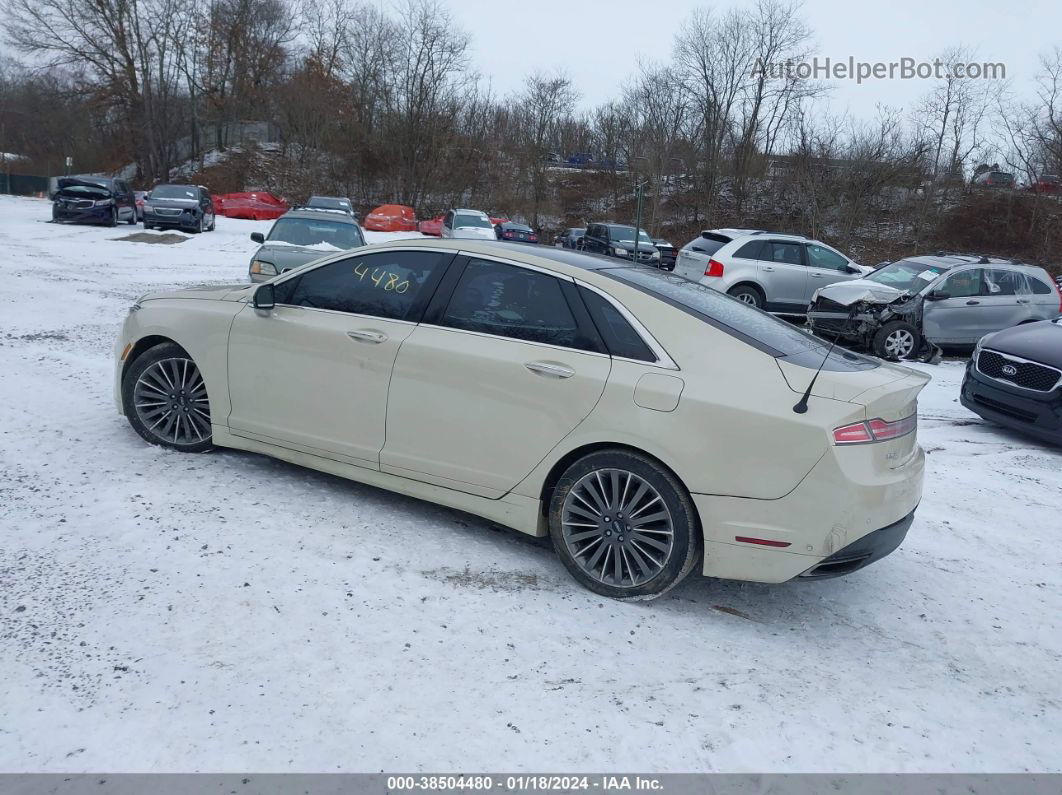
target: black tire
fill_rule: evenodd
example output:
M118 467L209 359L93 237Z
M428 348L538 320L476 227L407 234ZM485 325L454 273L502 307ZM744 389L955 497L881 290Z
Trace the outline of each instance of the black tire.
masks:
M200 388L195 386L198 369L188 353L178 345L172 342L157 345L144 352L129 364L122 380L122 398L124 412L131 426L147 442L183 452L199 453L212 449L208 399L205 384L199 375ZM182 377L187 378L189 389L183 391L179 388ZM146 398L144 403L138 403L138 398Z
M112 227L116 227L118 223L118 215L117 208L112 207L111 211L110 216L107 222L107 226Z
M137 225L139 219L135 210L134 209L127 223L130 225Z
M211 221L210 225L207 231L215 231L216 227L216 214L214 214Z
M740 285L730 289L727 294L733 297L757 308L763 309L765 305L765 296L757 288L746 285Z
M696 511L684 486L659 463L645 455L620 449L608 449L591 453L572 463L562 475L551 495L549 507L549 528L554 547L568 571L580 584L597 594L619 600L648 600L661 596L685 578L699 558L702 542ZM595 523L585 517L583 493L587 482L600 485L606 511L628 504L633 512L627 517L599 515ZM649 529L650 524L671 529L670 546L665 552L657 545L667 538L663 529ZM627 522L640 513L642 523L665 513L668 518L633 527ZM600 556L601 574L592 574L597 546L606 551ZM624 502L636 494L643 483L649 488L639 501ZM656 497L666 506L666 511L644 512L655 504ZM614 558L609 572L611 551L622 548ZM577 526L567 516L585 520ZM620 575L618 584L614 574L618 570ZM589 533L594 537L580 539Z
M910 323L898 320L887 323L877 331L872 339L872 349L874 354L880 358L891 361L896 361L910 357L917 352L920 335L917 329Z

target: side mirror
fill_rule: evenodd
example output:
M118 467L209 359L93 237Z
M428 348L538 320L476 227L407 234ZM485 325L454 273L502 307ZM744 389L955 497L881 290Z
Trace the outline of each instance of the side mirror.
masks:
M265 240L264 234L260 232L254 232L250 234L250 239L255 242L259 244L264 244Z
M255 309L260 310L272 310L275 306L275 293L273 284L268 283L260 286L254 293L252 303Z
M947 299L951 297L949 293L937 290L933 290L926 295L924 299L931 301L938 301Z
M846 272L850 274L860 274L862 273L861 269L854 265L850 265L846 266Z

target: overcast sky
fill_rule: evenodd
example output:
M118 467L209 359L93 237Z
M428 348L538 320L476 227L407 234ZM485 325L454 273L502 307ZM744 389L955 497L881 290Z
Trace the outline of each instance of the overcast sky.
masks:
M639 59L668 60L675 33L693 8L704 6L725 9L732 3L711 4L684 0L540 0L534 3L513 4L475 0L449 0L448 4L458 22L473 35L475 66L502 95L518 90L525 75L536 69L548 72L561 68L572 78L586 108L616 97ZM906 57L929 61L947 46L960 43L977 49L978 61L1005 63L1007 78L1027 94L1042 52L1062 43L1062 0L893 0L873 5L855 0L805 0L802 14L815 35L812 52L822 58L891 62ZM872 118L878 103L907 109L930 87L927 81L894 79L865 82L835 81L830 103L832 111L849 110L855 117Z

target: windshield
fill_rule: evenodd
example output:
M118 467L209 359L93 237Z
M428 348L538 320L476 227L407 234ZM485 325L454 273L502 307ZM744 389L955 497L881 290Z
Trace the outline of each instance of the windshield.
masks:
M196 200L198 197L198 192L196 188L191 186L167 185L163 185L155 188L150 192L153 199L187 199Z
M623 243L633 243L634 239L634 226L609 226L609 235L612 240ZM639 243L652 244L652 240L644 230L639 230Z
M904 292L918 292L948 268L937 265L931 265L909 260L901 260L883 267L866 277L867 280L893 287Z
M607 275L635 286L737 337L770 355L786 357L788 361L803 366L817 367L830 348L828 343L784 321L706 286L666 271L649 268L615 268L598 271ZM869 369L877 366L871 359L835 347L824 369Z
M464 227L483 228L490 229L492 226L488 218L483 216L466 214L457 214L454 219L454 228Z
M327 220L296 218L281 218L276 221L267 239L270 243L285 243L298 246L319 248L323 250L344 250L364 245L355 225L348 223L339 223Z

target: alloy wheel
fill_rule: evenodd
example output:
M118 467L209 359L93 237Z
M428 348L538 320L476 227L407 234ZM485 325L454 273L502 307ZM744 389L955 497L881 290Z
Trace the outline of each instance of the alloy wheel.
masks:
M890 357L903 358L909 355L913 349L915 342L914 337L907 329L897 329L887 336L885 342L884 347L886 352Z
M671 513L659 492L643 478L629 471L620 469L599 469L585 475L573 485L564 500L561 515L562 535L568 551L584 572L604 584L620 588L631 588L642 585L657 576L667 564L674 548L674 527Z
M757 303L755 296L753 294L746 292L738 294L737 299L744 303L751 305L756 305Z
M188 445L203 442L211 436L209 405L205 383L195 363L189 358L170 358L154 362L142 372L134 387L133 399L136 412L147 431L162 441L177 445Z

